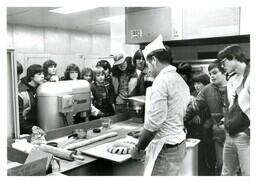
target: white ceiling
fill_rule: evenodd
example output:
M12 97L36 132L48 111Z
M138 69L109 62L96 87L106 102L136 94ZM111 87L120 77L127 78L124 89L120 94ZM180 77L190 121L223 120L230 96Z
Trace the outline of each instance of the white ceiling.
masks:
M65 15L51 12L48 11L56 7L7 7L7 22L13 24L21 24L42 27L52 27L66 29L82 31L98 33L105 34L110 34L110 23L98 20L101 18L118 15L124 14L124 7L101 7L94 9L79 12Z
M51 12L48 11L58 7L7 7L7 23L28 25L42 27L50 27L82 31L97 33L104 34L110 34L110 23L103 21L98 20L102 18L119 15L122 15L126 13L130 13L154 8L158 8L156 7L100 7L93 9L65 15Z

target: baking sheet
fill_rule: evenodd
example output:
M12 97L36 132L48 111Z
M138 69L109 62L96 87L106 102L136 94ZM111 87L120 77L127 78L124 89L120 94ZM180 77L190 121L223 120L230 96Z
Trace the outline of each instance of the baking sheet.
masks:
M119 142L123 141L132 142L136 144L138 141L138 139L136 139L130 136L126 136L125 138L122 138L115 141L106 143L89 149L81 150L82 153L88 155L96 157L101 158L112 161L119 163L125 162L126 161L131 158L131 154L121 154L123 155L117 154L113 154L108 152L107 150L107 146L108 146L115 142Z

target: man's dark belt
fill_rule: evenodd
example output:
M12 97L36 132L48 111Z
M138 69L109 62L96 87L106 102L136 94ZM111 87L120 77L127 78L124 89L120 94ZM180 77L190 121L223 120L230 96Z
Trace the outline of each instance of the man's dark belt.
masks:
M182 143L174 144L164 144L164 148L171 148L176 147L183 143L185 141L180 142Z

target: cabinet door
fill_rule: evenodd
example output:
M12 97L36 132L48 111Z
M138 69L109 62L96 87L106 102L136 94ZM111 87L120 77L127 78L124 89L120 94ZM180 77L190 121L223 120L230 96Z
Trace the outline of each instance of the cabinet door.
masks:
M242 7L240 11L240 35L244 35L252 33L251 32L251 26L252 22L251 20L252 18L250 12L251 14L250 9L249 7Z
M201 38L212 37L226 36L239 35L240 21L240 8L238 7L227 7L223 8L217 8L187 9L183 8L183 39Z
M142 43L149 42L156 38L159 34L162 34L163 38L164 41L171 40L172 31L171 20L171 9L169 8L159 8L161 7L157 8L146 9L141 10L137 8L137 11L132 11L131 8L127 10L126 8L126 43Z

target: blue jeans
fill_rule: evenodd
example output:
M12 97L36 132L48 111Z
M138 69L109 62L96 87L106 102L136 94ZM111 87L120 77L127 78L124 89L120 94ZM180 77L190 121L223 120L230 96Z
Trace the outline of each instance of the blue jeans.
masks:
M183 159L185 158L186 152L186 146L185 142L182 142L181 144L175 147L171 148L167 148L164 146L160 152L155 162L154 167L152 172L152 176L178 176L180 170L182 165Z
M249 176L250 174L250 136L248 136L245 132L241 132L231 137L227 132L226 135L226 139L224 144L223 157L223 163L222 174L220 175L227 176L231 176L236 175L239 169L240 168L241 168L241 172L243 176Z

